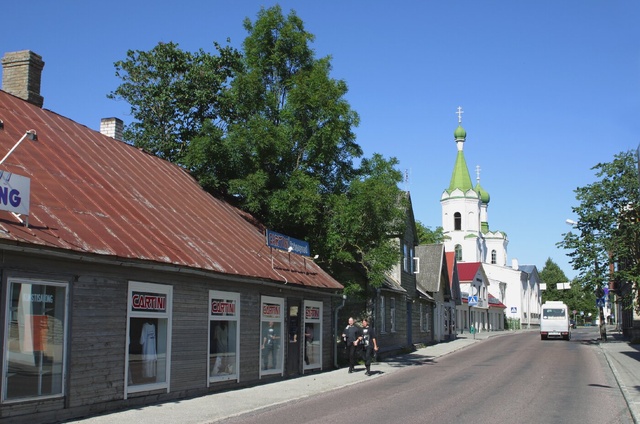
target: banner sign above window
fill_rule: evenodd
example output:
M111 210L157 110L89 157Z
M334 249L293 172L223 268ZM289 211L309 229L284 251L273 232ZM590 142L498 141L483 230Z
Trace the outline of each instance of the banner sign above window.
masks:
M133 291L132 294L132 301L131 303L132 311L163 312L166 312L166 304L167 297L165 294L157 293L147 293L137 292Z
M274 248L299 254L301 255L310 256L310 247L308 242L299 240L293 238L267 229L266 232L266 242L268 246Z
M236 303L235 299L229 300L225 299L211 298L211 316L236 316Z

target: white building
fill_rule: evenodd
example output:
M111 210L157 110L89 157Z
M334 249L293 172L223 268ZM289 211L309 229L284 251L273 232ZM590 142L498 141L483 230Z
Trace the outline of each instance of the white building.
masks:
M454 252L459 265L466 263L480 262L491 266L482 267L487 275L486 285L492 295L506 306L507 317L514 318L523 326L538 325L541 305L540 280L535 265L518 267L517 261L513 261L512 267L507 266L507 250L508 240L505 232L489 230L488 209L490 198L489 194L480 184L479 166L477 168L476 185L473 185L463 150L467 134L461 124L462 109L458 107L458 126L454 132L454 138L457 148L457 155L449 186L441 195L442 222L445 250ZM463 292L463 282L461 278L461 289Z

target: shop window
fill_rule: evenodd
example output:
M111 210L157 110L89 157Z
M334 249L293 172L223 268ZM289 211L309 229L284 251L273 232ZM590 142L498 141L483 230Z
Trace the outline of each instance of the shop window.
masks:
M172 287L170 286L138 282L130 282L128 296L128 321L127 332L128 344L126 364L127 380L126 393L131 393L161 389L169 390L171 331Z
M283 374L283 357L282 342L284 322L284 299L272 297L263 296L261 302L261 336L260 349L261 375L279 374Z
M62 396L64 392L67 322L68 284L33 280L8 280L8 298L4 344L3 385L2 400L8 401L46 397Z
M210 291L209 298L209 357L208 362L209 382L232 380L238 380L239 354L239 336L240 294L236 293L217 291Z
M304 301L304 327L305 331L304 338L304 364L303 369L308 369L321 368L322 362L322 302L312 301Z

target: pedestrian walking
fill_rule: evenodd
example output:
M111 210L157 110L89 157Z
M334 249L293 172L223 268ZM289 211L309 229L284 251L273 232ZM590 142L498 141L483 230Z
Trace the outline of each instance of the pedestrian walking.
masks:
M348 321L348 324L345 328L342 334L342 337L348 350L349 362L349 373L352 373L354 370L356 359L356 351L360 337L360 331L358 327L354 325L354 320L351 316Z
M373 358L378 350L377 340L375 333L371 327L370 327L367 319L363 319L362 321L361 338L363 342L364 353L364 357L366 370L365 375L369 376L371 375L370 366Z

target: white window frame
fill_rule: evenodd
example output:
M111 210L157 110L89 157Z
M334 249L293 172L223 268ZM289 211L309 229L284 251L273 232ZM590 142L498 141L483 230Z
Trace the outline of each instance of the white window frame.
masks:
M25 278L8 278L7 283L5 301L5 322L3 346L2 383L2 404L8 404L12 403L62 397L66 395L67 361L68 350L67 350L69 326L69 298L70 294L69 285L67 282ZM64 308L64 321L63 325L64 331L62 345L63 351L61 361L62 370L61 373L61 388L60 393L51 394L47 395L7 399L9 355L7 351L9 344L9 330L7 327L11 322L13 313L11 303L11 291L12 284L19 284L42 285L58 287L62 287L65 289Z
M172 312L173 286L161 284L136 281L129 281L127 307L126 339L125 354L124 399L128 399L128 395L141 392L165 389L168 394L170 390L171 364L172 326ZM161 320L166 320L166 377L164 382L159 382L147 384L133 385L129 385L129 347L131 318L151 318ZM148 312L138 311L133 311L132 300L133 292L137 292L158 294L166 296L165 312L155 311ZM159 334L159 329L156 329L156 338Z
M212 383L222 381L236 380L236 383L240 381L239 377L240 353L240 293L213 290L209 290L208 314L209 328L208 334L209 336L207 354L207 366L208 386ZM236 323L235 346L235 350L236 354L234 363L229 365L233 365L234 373L226 374L218 376L212 376L211 362L210 357L211 335L211 327L212 323L217 321L228 321ZM214 313L214 301L221 301L226 303L235 305L235 309L231 311L226 310L218 313Z

